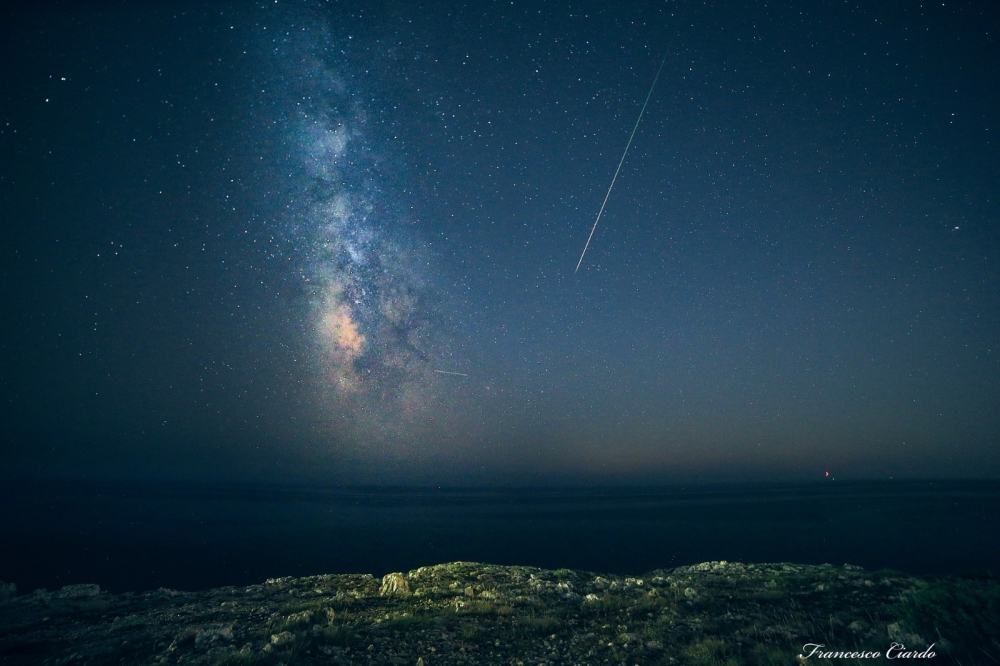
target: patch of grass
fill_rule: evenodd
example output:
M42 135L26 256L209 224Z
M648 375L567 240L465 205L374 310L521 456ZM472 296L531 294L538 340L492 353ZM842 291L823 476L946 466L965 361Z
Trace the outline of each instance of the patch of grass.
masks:
M616 611L630 606L630 600L615 595L601 594L598 599L586 601L583 607L583 612L594 612L599 613L603 611Z
M274 624L268 632L272 634L278 634L287 631L295 634L309 624L296 621L281 620Z
M951 647L949 651L958 660L983 660L984 655L1000 663L1000 582L988 580L941 579L932 582L927 586L905 595L901 603L902 618L904 623L928 642Z
M459 632L463 640L472 641L476 637L479 632L475 626L470 624L465 624L463 623L460 627Z
M633 614L638 614L658 611L669 608L674 609L677 605L670 597L662 596L646 596L635 598L604 594L594 601L587 601L583 606L583 612L613 612L627 609Z
M722 617L707 617L701 624L702 630L709 634L724 635L731 635L735 633L738 628L737 623L729 621Z
M441 618L448 617L454 617L456 613L449 611L444 612L430 613L413 613L407 612L394 614L388 619L383 622L382 626L390 630L406 632L418 631L430 627L437 626L436 619L439 623Z
M135 627L144 626L149 623L147 619L137 614L133 614L120 618L115 619L113 623L114 628L119 631Z
M287 603L282 609L282 614L289 615L299 613L306 611L311 611L315 613L322 613L327 605L322 601L300 601Z
M685 648L683 654L687 662L695 666L739 666L739 661L734 657L728 657L729 647L724 640L716 638L706 638Z
M512 624L510 630L513 635L520 637L534 637L548 635L555 633L563 627L563 622L558 618L548 615L537 616L533 615L527 615L516 618Z
M267 664L270 660L267 656L256 654L248 649L242 649L238 651L229 652L218 657L212 662L212 666L254 666Z
M357 643L357 634L353 628L346 626L331 626L323 628L319 633L317 638L321 639L326 643L344 647L351 647Z
M784 666L795 663L795 654L787 649L783 649L773 645L763 644L757 644L751 649L749 657L751 666Z
M186 645L194 642L197 634L197 629L194 627L186 627L180 631L175 635L174 642L179 645Z
M747 590L745 594L747 598L759 601L773 601L784 600L787 596L787 592L779 585L774 587L760 587Z
M460 612L468 614L491 614L495 611L496 607L492 602L477 600L469 600L460 610Z
M653 619L649 630L657 633L658 634L673 627L680 616L678 612L674 609L669 609Z

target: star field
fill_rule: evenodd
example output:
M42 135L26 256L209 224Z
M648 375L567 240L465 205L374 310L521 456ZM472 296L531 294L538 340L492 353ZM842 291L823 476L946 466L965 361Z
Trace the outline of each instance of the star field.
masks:
M0 118L0 209L6 234L3 251L3 459L13 469L50 473L275 475L339 480L540 482L806 479L834 469L840 478L995 476L1000 380L1000 203L997 199L1000 13L991 3L751 2L520 3L290 3L22 8L3 30ZM572 273L662 58L666 61L579 272Z

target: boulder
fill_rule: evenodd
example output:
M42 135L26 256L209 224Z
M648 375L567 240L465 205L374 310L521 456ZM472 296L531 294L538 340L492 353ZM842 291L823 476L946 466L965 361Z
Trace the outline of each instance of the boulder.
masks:
M380 596L409 596L411 593L408 582L404 574L396 572L387 574L383 577L380 592Z

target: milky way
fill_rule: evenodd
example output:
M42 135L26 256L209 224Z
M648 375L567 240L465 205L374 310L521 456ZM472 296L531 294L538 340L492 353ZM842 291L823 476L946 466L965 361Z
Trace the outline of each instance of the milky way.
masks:
M430 261L411 220L400 212L399 197L379 139L377 125L335 66L324 61L324 54L342 52L314 43L296 45L309 53L295 57L305 89L288 118L289 142L298 164L296 201L290 207L289 225L302 252L301 279L308 289L323 411L333 420L366 430L365 436L406 434L434 402L435 385L442 381L433 372L434 361L445 354L439 333L434 330L441 296L427 274Z

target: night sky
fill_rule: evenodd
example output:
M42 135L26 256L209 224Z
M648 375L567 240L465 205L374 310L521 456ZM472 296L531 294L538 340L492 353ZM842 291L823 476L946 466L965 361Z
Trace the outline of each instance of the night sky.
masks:
M347 483L501 484L720 481L1000 476L1000 4L979 2L677 0L672 2L280 2L262 3L35 2L4 9L0 27L0 423L1 475L296 480ZM660 76L578 273L575 267L661 61Z

